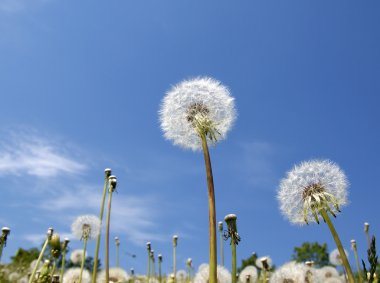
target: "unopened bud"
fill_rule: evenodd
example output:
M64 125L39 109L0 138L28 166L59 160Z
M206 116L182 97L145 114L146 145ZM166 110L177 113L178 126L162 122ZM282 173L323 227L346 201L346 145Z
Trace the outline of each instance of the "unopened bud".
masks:
M177 235L173 235L173 247L176 247L177 246L178 236Z
M352 239L354 240L349 241L351 242L351 246L352 250L356 250L357 248L356 244L356 240Z
M223 222L221 221L219 222L218 223L218 228L221 233L223 230Z
M112 171L110 168L106 168L104 171L106 179L107 177L108 179L111 175Z
M369 224L370 223L366 222L364 224L364 232L366 232L366 234L369 230Z
M116 176L112 175L110 176L109 177L109 182L110 190L113 192L116 188L117 184L117 180Z

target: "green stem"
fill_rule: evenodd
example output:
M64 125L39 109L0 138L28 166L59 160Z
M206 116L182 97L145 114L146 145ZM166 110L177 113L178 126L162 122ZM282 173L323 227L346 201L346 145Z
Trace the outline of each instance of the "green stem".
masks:
M84 266L86 255L87 238L85 236L83 240L84 242L84 244L82 256L81 268L80 270L79 283L83 282L82 281L82 277Z
M148 282L150 281L151 267L150 251L148 249L148 263L147 274Z
M53 259L53 265L51 273L51 277L52 279L55 271L56 265L56 259Z
M221 262L221 266L224 266L224 247L223 234L221 230L220 232L220 248Z
M236 276L237 272L236 263L236 244L234 240L232 238L231 242L232 258L232 270L231 274L232 278L232 283L236 283L237 282L237 278Z
M62 253L62 261L60 273L60 282L63 282L63 277L65 266L66 251L67 249L65 248Z
M49 242L49 237L47 237L43 246L40 253L35 266L34 267L31 275L29 279L29 283L32 283L34 280L35 275L40 262L41 262L43 255L47 246Z
M327 224L333 237L338 249L342 261L350 283L354 283L355 282L353 274L350 266L345 252L337 232L332 222L325 209L323 209L323 208L319 211L324 220Z
M116 245L117 249L116 250L116 266L119 267L120 266L119 263L119 245Z
M200 135L202 143L202 147L204 155L205 166L206 170L208 190L208 195L209 217L209 283L217 283L217 259L216 236L216 216L214 187L212 169L210 157L206 137L204 133Z
M1 235L0 237L0 262L1 260L2 254L4 245L4 241L1 239Z
M365 231L367 241L368 245L368 249L372 248L371 247L371 241L368 229L367 231Z
M99 250L101 237L101 233L99 233L97 237L95 254L94 259L94 264L92 276L92 283L96 283L96 279L98 266ZM107 190L108 179L108 175L106 174L104 185L102 200L99 218L100 222L100 228L102 225L102 221L104 212L104 208Z
M109 192L108 203L107 215L106 224L106 236L105 243L106 241L105 256L105 282L109 282L109 240L110 222L111 207L112 195L113 192L110 188Z
M358 255L357 249L355 245L355 248L353 249L354 251L355 258L357 266L358 271L359 283L362 283L362 272L360 266Z
M173 245L173 273L175 277L174 282L176 282L176 246Z
M158 261L158 265L159 279L159 283L163 282L162 281L162 277L161 266L161 261Z

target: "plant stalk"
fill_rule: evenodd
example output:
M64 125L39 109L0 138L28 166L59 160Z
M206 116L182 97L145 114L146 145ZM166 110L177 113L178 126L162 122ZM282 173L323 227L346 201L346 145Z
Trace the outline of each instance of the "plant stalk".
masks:
M40 262L41 262L43 255L49 242L49 237L47 237L47 239L45 241L38 258L36 264L33 269L32 273L29 279L29 283L32 283L34 281L36 273L38 267Z
M216 235L216 219L215 198L213 177L210 157L205 133L201 133L200 136L202 143L202 147L204 155L205 166L206 170L208 190L208 195L209 217L209 283L217 283L217 258Z
M113 192L111 188L109 190L107 215L106 224L106 236L105 243L106 241L105 256L105 282L109 282L109 239L110 223L111 205L112 198L112 194Z
M63 277L65 265L66 251L67 249L65 248L62 253L62 260L60 274L60 278L59 282L63 282Z
M94 263L92 277L92 283L96 283L96 279L98 266L99 250L100 246L101 234L100 232L97 237L95 253L94 259ZM100 227L102 227L102 221L104 212L104 208L107 191L108 178L109 176L106 172L105 178L101 207L99 217L100 223Z
M84 266L86 254L87 241L87 237L84 237L83 239L83 243L84 247L83 248L82 259L80 272L79 281L78 283L81 283L82 281L82 277Z
M346 272L347 274L348 279L350 283L355 283L354 277L345 252L343 246L336 230L332 222L325 209L323 207L319 212L324 220L327 224L333 237L336 244Z

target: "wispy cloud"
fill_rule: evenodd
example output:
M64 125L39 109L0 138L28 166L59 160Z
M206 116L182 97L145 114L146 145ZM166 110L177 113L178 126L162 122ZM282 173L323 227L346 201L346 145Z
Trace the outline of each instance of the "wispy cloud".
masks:
M159 209L159 204L157 198L150 196L123 196L119 194L115 194L113 198L111 218L111 228L113 232L122 235L126 235L135 245L143 245L147 240L162 241L165 239L164 235L152 231L157 231L157 226L155 221L160 214ZM38 204L38 207L46 211L54 212L55 217L55 221L61 221L64 226L70 226L72 222L68 223L68 219L74 220L78 215L92 213L98 216L102 195L97 188L89 186L81 186L71 190L61 191L59 197L54 196Z
M76 160L69 153L69 149L64 145L43 137L32 131L24 132L11 131L13 132L4 134L4 137L8 137L8 139L3 139L0 143L0 175L29 175L39 177L50 177L62 174L77 174L82 172L86 169L86 165Z
M33 6L38 5L49 2L51 0L0 0L0 12L10 14L19 12L24 11Z

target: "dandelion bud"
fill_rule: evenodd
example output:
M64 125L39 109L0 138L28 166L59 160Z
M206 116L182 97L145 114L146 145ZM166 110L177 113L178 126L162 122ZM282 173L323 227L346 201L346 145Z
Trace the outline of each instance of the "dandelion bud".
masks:
M369 224L370 223L366 222L364 224L364 232L368 233L369 229Z
M305 265L309 267L313 267L314 263L313 261L307 261L306 260Z
M115 237L115 242L116 246L119 246L120 245L120 241L118 237Z
M49 227L47 232L47 236L49 240L50 240L53 235L54 229L50 227Z
M173 247L176 247L177 246L178 236L177 235L173 235Z
M151 250L151 242L147 242L146 244L148 252L149 251Z
M193 259L189 258L187 260L187 266L190 267L192 266L192 260Z
M218 223L218 228L221 233L223 230L223 222L221 221L219 222Z
M351 246L352 250L356 250L357 246L356 245L356 240L352 239L354 240L351 240Z
M3 227L2 230L2 236L0 236L0 244L2 244L6 245L7 238L10 233L10 228L6 227Z
M163 258L161 254L157 254L159 255L157 257L160 262L162 262Z
M62 243L62 248L63 250L67 248L68 244L70 241L68 238L64 238L63 245Z
M237 216L234 214L227 214L224 219L227 224L228 229L228 233L226 237L227 239L230 238L231 238L231 242L232 240L236 245L240 241L240 237L237 231L237 227L236 222Z
M3 235L7 236L7 234L8 236L10 232L10 228L6 227L3 227L2 230Z
M132 277L135 273L134 268L131 268L130 270Z
M60 238L59 234L53 234L50 240L50 244L53 250L54 249L60 249Z
M104 171L106 179L107 177L108 179L111 175L112 171L110 168L106 168Z
M116 176L112 175L110 176L109 177L109 182L110 190L113 192L116 188L117 184L117 180Z

